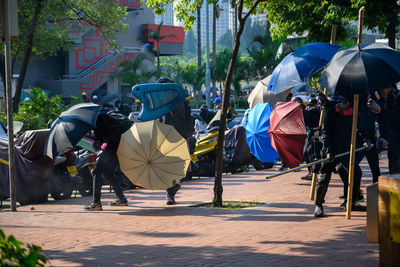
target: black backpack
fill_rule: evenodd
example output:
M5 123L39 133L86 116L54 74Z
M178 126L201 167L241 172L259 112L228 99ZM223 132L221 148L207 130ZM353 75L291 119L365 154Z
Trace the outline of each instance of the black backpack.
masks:
M113 124L113 128L118 130L119 133L122 134L128 130L129 129L130 129L133 124L128 118L128 117L114 110L110 110L106 113L111 119Z

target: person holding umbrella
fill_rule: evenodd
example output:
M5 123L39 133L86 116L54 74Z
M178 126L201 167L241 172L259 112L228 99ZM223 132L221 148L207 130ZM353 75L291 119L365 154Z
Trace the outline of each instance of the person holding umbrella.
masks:
M400 110L400 92L395 84L385 87L381 92L382 97L378 101L378 103L371 99L369 102L369 105L378 116L380 130L383 138L389 141L388 149L389 171L391 174L400 173L400 116L399 118Z
M329 158L329 161L322 163L320 171L321 174L318 181L317 186L314 216L317 217L324 217L323 205L326 193L327 192L332 173L336 167L337 170L344 184L345 197L347 197L348 180L348 171L349 157L343 157L339 159L335 159L335 155L345 152L347 152L350 146L352 123L352 110L350 101L343 96L337 95L331 98L329 105L332 106L327 109L327 113L325 116L321 131L321 140L323 144L323 148L321 154L322 158ZM352 206L352 210L359 211L366 211L366 207L361 205L357 202L359 195L360 184L362 173L359 163L363 157L358 153L356 156L354 174L354 178ZM347 201L345 201L340 207L345 210ZM359 148L362 145L360 141L364 139L357 138ZM362 133L358 132L359 138Z
M94 126L95 139L95 143L98 147L103 143L107 144L97 160L96 165L93 171L93 201L88 205L83 208L89 211L97 211L102 210L101 197L101 190L103 183L103 176L109 181L117 197L114 201L109 203L110 205L117 206L128 206L128 202L124 195L118 179L114 174L119 164L116 152L118 148L122 133L129 129L132 125L132 122L125 116L115 111L114 109L103 106L97 118L95 128Z

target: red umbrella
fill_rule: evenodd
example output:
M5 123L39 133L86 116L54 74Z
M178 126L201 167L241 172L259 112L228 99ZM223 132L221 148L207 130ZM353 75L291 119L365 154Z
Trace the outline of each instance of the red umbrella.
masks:
M306 136L306 130L301 105L296 102L286 102L284 103L278 103L273 110L270 116L270 127L268 132L271 138L271 143L285 164L290 168L296 167L303 162L303 152Z

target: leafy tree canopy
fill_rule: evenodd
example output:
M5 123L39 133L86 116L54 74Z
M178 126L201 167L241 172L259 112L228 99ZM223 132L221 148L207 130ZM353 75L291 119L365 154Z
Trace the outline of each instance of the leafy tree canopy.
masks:
M294 0L290 1L284 0L276 0L274 1L265 1L260 4L259 9L268 11L268 20L275 25L271 29L272 37L276 38L281 37L285 38L291 35L301 35L307 32L307 41L322 41L329 42L330 38L331 30L333 24L338 25L336 40L340 41L344 40L347 36L346 26L349 20L357 20L357 10L350 1L340 0L325 1L315 0Z

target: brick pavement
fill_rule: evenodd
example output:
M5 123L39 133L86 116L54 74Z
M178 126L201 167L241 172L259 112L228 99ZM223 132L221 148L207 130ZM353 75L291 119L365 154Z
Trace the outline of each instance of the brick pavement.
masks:
M325 209L327 217L319 219L313 217L314 204L308 199L310 182L301 180L306 171L296 172L265 181L265 176L276 170L263 170L223 176L224 191L223 196L224 200L247 200L267 203L256 207L237 210L226 210L194 207L190 205L212 201L213 194L213 179L203 178L184 183L176 198L178 204L174 206L166 206L165 201L166 192L138 189L126 191L129 207L112 207L104 205L102 212L85 212L82 208L91 198L85 197L34 205L35 210L30 210L30 206L19 207L16 213L3 210L0 214L0 227L8 234L14 234L17 239L42 246L52 266L322 266L378 266L379 245L366 243L366 213L353 211L351 220L345 220L345 214L338 207L342 201L337 197L342 194L343 186L338 176L334 175L327 194ZM372 178L364 160L363 188L371 183ZM103 205L113 199L115 194L107 193L102 196ZM381 161L382 171L387 171L387 161Z

